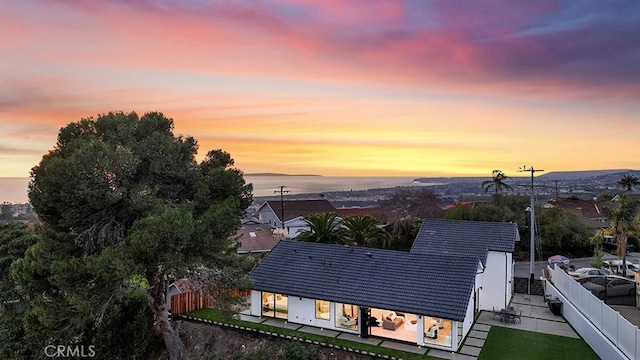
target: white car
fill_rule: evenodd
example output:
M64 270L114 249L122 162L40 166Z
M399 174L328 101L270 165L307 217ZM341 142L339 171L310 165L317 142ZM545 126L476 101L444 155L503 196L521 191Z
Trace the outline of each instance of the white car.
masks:
M606 270L602 269L594 268L581 268L574 271L570 271L567 273L575 279L579 279L588 277L601 276L606 276L610 275L610 272Z
M640 266L629 261L626 261L626 266L623 266L622 260L608 260L604 261L605 265L604 268L614 275L619 275L629 277L634 277L636 272L640 272Z

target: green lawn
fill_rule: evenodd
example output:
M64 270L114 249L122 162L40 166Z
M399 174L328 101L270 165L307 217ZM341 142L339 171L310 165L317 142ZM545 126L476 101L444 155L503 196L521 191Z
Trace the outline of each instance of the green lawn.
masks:
M478 360L507 359L526 359L545 360L572 359L581 360L600 359L598 356L583 339L577 339L553 335L494 326L490 331Z

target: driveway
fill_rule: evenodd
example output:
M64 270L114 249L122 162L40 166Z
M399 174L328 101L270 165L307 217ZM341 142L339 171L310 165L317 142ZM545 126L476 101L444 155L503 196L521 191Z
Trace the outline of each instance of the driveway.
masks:
M529 278L530 274L530 266L528 261L516 261L514 272L515 277L520 277ZM591 267L591 263L593 262L593 257L587 257L585 258L577 258L571 259L570 265L574 265L576 269L583 267ZM543 269L550 264L546 261L536 261L534 264L534 277L539 278L542 274ZM640 260L640 252L633 252L627 255L627 260L637 264ZM608 253L604 253L603 260L609 260L618 259L616 256Z

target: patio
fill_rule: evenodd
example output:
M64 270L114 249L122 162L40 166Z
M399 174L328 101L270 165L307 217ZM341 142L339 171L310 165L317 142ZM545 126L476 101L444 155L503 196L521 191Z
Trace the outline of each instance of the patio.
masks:
M532 296L524 294L514 294L511 304L518 312L522 309L522 315L521 322L517 321L515 324L511 322L503 322L500 318L494 318L492 311L483 311L477 319L477 323L485 324L493 326L499 326L513 328L530 331L557 335L574 338L580 338L573 329L566 321L563 317L552 314L548 306L541 296Z

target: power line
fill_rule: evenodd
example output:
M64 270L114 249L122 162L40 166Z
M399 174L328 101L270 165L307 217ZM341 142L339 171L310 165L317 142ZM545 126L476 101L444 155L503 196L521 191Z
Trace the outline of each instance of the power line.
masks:
M530 238L530 273L529 294L531 294L531 287L533 283L534 279L534 273L535 251L535 212L534 189L534 173L543 171L545 170L536 169L532 166L528 168L525 166L521 166L519 172L531 172L531 186L530 209L530 229L531 233Z
M275 190L274 193L278 193L280 194L281 206L281 227L284 231L285 226L284 225L284 195L285 193L289 193L290 191L283 189L287 186L279 186L280 189L279 190Z

